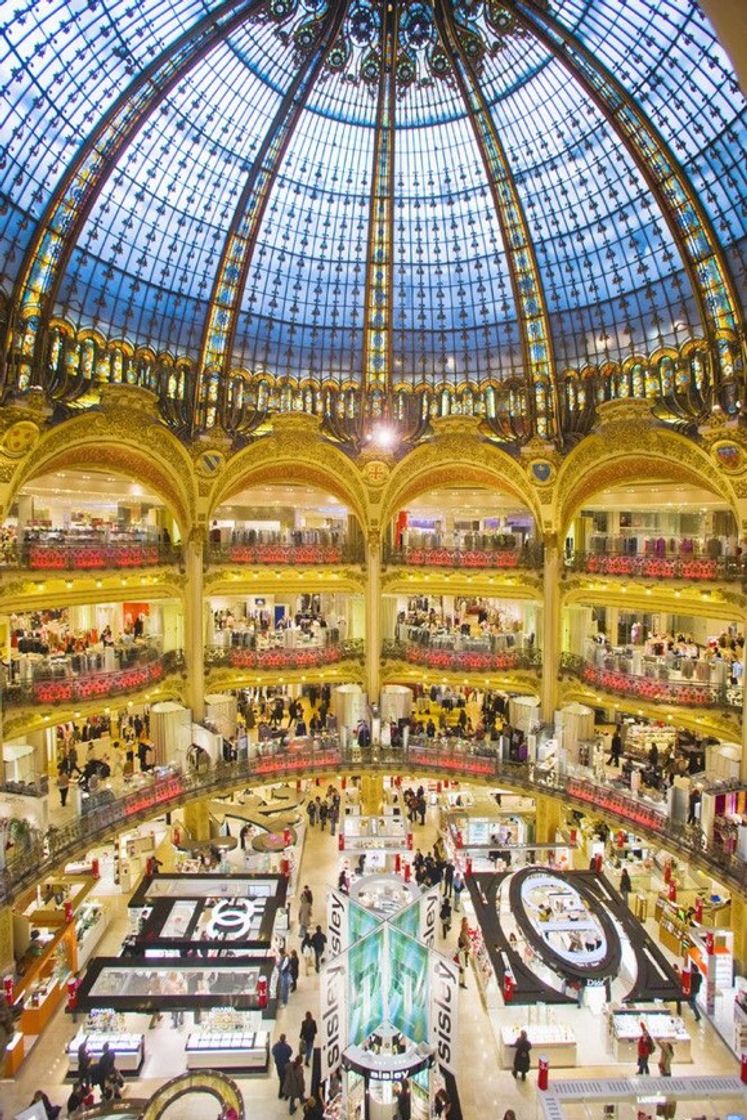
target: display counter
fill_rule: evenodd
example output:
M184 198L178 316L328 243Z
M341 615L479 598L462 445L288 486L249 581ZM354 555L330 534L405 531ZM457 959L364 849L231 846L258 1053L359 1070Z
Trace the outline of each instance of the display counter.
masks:
M82 1043L86 1042L86 1048L93 1064L97 1062L103 1052L104 1044L108 1043L109 1049L116 1054L116 1067L123 1073L139 1073L145 1056L144 1035L136 1033L93 1031L79 1030L66 1048L70 1075L78 1071L78 1051Z
M84 968L100 941L109 923L109 915L107 910L102 904L95 902L83 904L77 915L75 925L76 947L75 972Z
M612 1011L611 1027L613 1051L617 1060L634 1064L637 1059L637 1045L641 1032L641 1024L645 1025L656 1044L664 1040L671 1042L674 1049L673 1061L677 1063L692 1062L692 1048L691 1039L684 1022L680 1017L670 1015L666 1010L638 1010L632 1009Z
M16 1031L8 1042L6 1046L2 1068L2 1076L7 1079L13 1079L18 1071L25 1057L25 1038L22 1032Z
M515 1054L515 1045L521 1030L525 1030L532 1045L532 1051L535 1056L547 1057L552 1068L568 1068L577 1066L577 1044L573 1032L567 1027L561 1024L528 1025L524 1024L503 1024L500 1029L500 1046L501 1068L512 1068Z
M247 1031L203 1030L189 1033L185 1049L187 1069L246 1069L267 1071L269 1062L269 1033L265 1031Z
M24 1001L20 1021L20 1027L25 1035L35 1036L40 1035L59 1006L65 993L65 987L54 978L50 978L39 988L30 992Z

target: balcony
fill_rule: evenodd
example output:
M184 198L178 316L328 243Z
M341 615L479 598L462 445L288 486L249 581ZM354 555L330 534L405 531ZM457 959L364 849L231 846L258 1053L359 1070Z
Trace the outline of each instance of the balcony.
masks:
M209 552L210 560L217 564L306 566L364 563L363 543L354 544L348 541L332 539L332 534L319 534L319 539L299 540L285 540L274 534L258 531L245 534L246 540L223 543L211 542Z
M23 844L17 843L8 853L8 864L3 868L4 847L0 849L0 902L8 900L48 873L123 827L173 809L191 798L215 794L252 783L324 772L359 774L366 771L413 774L426 772L505 785L533 796L541 794L559 797L567 804L629 822L637 831L679 851L727 885L743 889L747 884L747 864L733 853L725 852L696 826L678 826L669 821L664 803L576 775L559 775L531 764L504 763L488 744L459 739L427 740L414 738L402 750L343 748L335 735L293 740L285 747L265 742L260 753L198 772L182 773L176 770L147 777L140 788L91 807L91 811L62 828L50 828L44 835L30 828Z
M427 645L386 640L383 645L383 659L388 660L397 660L435 670L462 672L506 672L516 670L540 670L542 662L541 653L536 650L521 650L517 648L502 650L475 648L459 648L459 644L449 646ZM477 646L477 642L465 641L466 646Z
M648 702L677 705L690 708L719 708L729 710L742 710L743 690L741 686L729 685L715 685L689 680L681 680L652 676L637 676L618 669L599 668L585 661L581 656L566 652L561 655L561 669L594 688L621 696Z
M530 541L523 547L513 538L487 534L466 534L464 544L457 548L438 545L430 542L419 545L409 544L401 549L387 548L384 555L385 562L392 565L453 568L471 570L482 570L541 569L543 564L543 545ZM514 541L513 546L505 543Z
M175 563L181 558L181 549L177 546L145 541L90 541L80 542L57 535L53 541L27 541L19 546L16 542L7 542L0 560L0 567L50 572L98 571L109 569L132 569Z
M206 668L226 666L240 670L255 670L259 671L300 669L305 670L320 668L350 660L362 661L364 649L363 640L346 640L324 645L311 645L294 648L277 647L262 649L234 646L229 648L209 647L206 653L205 664Z
M175 650L162 654L152 648L138 652L130 650L120 663L119 667L110 671L89 671L80 668L74 672L72 657L64 657L56 667L47 663L32 667L30 679L16 681L3 686L2 701L5 708L36 704L59 704L114 697L137 691L157 683L183 667L183 652Z
M652 555L631 555L619 553L597 553L575 552L566 557L566 567L568 571L604 576L697 582L740 581L747 579L747 557L709 557L704 555L671 557Z

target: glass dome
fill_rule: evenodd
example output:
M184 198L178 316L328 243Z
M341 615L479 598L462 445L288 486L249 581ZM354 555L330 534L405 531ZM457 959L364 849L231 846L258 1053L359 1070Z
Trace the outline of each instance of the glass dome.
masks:
M653 356L670 355L672 380L687 348L702 342L703 358L688 371L702 407L707 377L727 385L736 373L745 228L744 102L730 65L700 9L689 0L511 0L223 0L55 0L30 3L8 13L2 36L1 280L9 306L6 388L22 390L40 382L63 401L85 400L96 381L126 379L135 354L153 366L161 394L183 403L177 423L201 407L203 424L233 401L233 416L272 407L277 385L367 393L374 400L396 393L479 391L479 409L495 417L508 386L516 390L513 406L541 436L556 433L570 402L567 380L640 363L643 392Z

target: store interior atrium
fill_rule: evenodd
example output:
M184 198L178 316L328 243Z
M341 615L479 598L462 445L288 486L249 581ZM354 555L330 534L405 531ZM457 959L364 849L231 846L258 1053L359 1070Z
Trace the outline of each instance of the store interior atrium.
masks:
M744 1120L747 1116L747 282L747 7L742 0L20 0L0 16L0 1120L557 1120Z

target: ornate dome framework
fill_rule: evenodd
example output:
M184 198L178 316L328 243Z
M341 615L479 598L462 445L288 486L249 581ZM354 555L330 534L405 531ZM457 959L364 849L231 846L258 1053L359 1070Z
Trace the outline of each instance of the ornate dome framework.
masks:
M598 402L620 395L649 398L662 419L692 425L718 405L733 416L743 410L744 334L738 283L743 276L745 175L744 102L733 72L701 11L689 0L509 0L223 0L56 1L17 8L2 29L3 146L0 167L5 396L40 386L62 414L97 403L100 383L126 381L154 389L166 420L185 436L220 425L239 440L258 430L272 410L317 412L331 436L358 447L376 416L389 416L415 439L435 414L480 413L492 437L514 446L536 435L567 446L589 429Z

